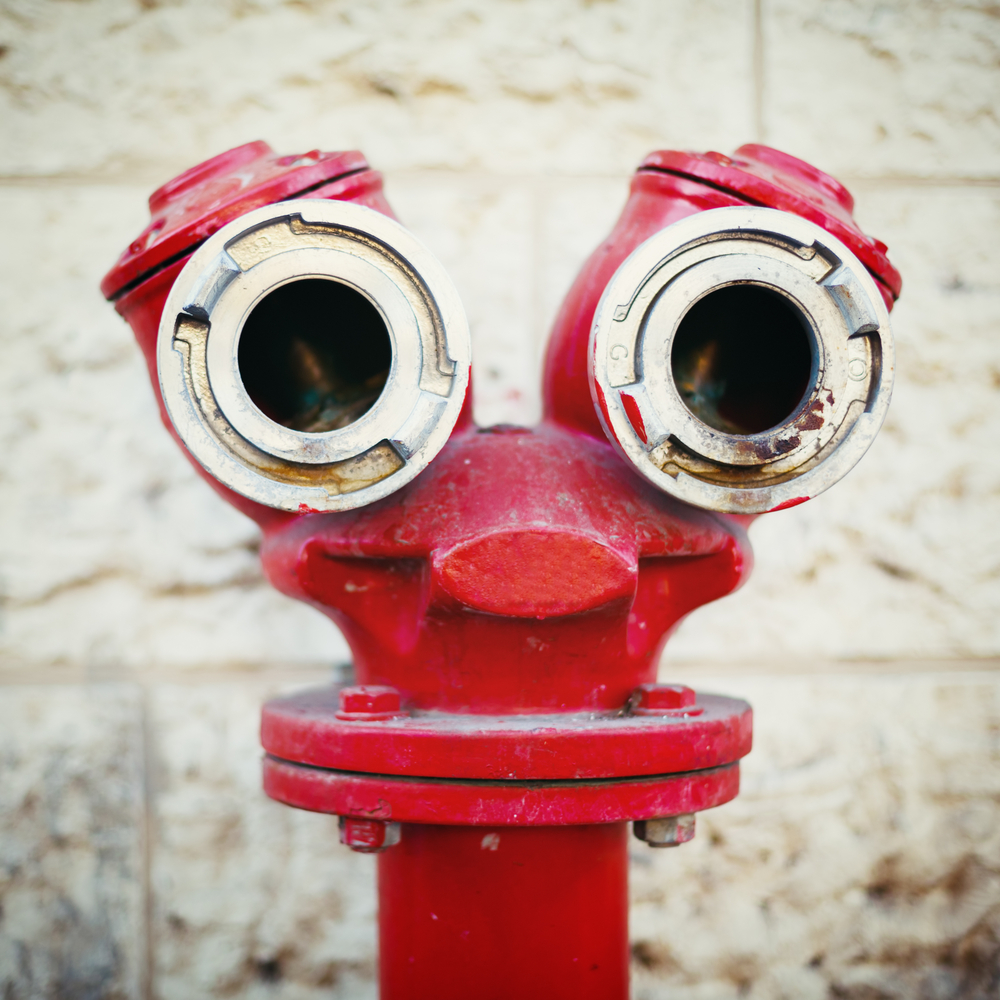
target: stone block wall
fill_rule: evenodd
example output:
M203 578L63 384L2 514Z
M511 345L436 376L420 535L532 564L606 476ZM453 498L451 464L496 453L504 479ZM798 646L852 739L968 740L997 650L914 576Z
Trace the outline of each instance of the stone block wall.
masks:
M1000 277L994 241L1000 236L1000 14L986 0L329 0L10 0L0 5L0 514L0 994L7 998L374 997L373 862L338 846L334 820L277 807L258 791L257 707L267 695L329 678L348 650L330 622L268 588L256 563L257 531L197 479L159 424L143 364L129 331L96 290L101 276L147 220L145 196L168 177L230 146L261 137L283 152L360 147L385 174L388 199L455 277L472 322L478 421L534 422L543 339L575 270L613 223L638 160L653 148L729 149L760 140L817 163L851 187L862 225L886 242L906 284L895 318L899 380L886 428L862 464L830 493L753 526L757 568L744 590L689 617L668 648L661 676L751 699L758 734L738 802L701 816L696 842L671 853L634 849L632 924L635 998L990 998L1000 989Z

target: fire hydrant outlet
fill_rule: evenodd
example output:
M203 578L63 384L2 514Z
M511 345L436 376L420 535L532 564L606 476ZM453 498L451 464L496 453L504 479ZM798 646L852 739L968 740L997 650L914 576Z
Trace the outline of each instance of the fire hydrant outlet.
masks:
M405 228L370 208L333 201L300 199L252 211L219 230L194 253L171 288L160 322L157 356L164 403L180 438L205 469L227 487L257 502L289 511L353 509L394 493L422 471L446 443L464 403L470 368L470 340L465 316L455 288L441 266Z
M702 507L734 513L761 513L818 495L846 475L869 448L887 413L893 380L893 343L886 304L872 277L850 249L819 226L800 217L768 208L718 208L681 220L650 237L625 260L605 289L596 311L591 344L594 401L606 433L628 462L665 492Z

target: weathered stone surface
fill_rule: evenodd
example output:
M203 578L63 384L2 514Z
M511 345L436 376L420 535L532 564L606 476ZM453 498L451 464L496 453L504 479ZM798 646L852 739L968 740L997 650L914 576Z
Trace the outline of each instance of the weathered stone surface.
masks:
M763 124L765 141L814 162L833 173L858 176L996 177L1000 146L1000 125L996 113L1000 90L1000 16L995 5L982 0L958 4L919 0L892 0L876 3L865 0L764 0L763 8Z
M699 816L696 841L675 850L654 851L636 841L632 854L632 932L635 1000L751 997L757 1000L828 998L987 999L1000 989L1000 680L998 673L796 678L723 676L672 671L663 678L748 697L755 709L755 749L744 763L741 795L735 802Z
M752 4L747 0L679 0L667 10L656 0L588 4L565 0L536 4L458 0L303 3L169 3L99 0L79 5L23 1L7 5L0 26L7 49L0 66L0 116L6 124L0 172L22 174L153 171L167 175L258 135L285 149L360 148L385 168L439 167L498 171L625 172L651 148L665 145L727 146L749 135L751 121Z
M628 195L625 178L573 177L508 178L478 173L445 178L433 172L403 172L388 176L385 191L400 219L423 239L453 277L467 310L473 338L474 409L477 422L485 426L496 423L535 424L541 417L541 375L547 336L564 296L586 258L609 233Z
M94 669L342 658L346 650L333 626L321 616L286 599L265 584L257 560L257 526L216 499L179 452L160 423L144 363L128 328L96 290L102 275L142 224L146 188L0 186L0 214L11 237L0 242L0 341L5 357L0 369L0 443L5 459L0 478L3 614L0 663L85 663Z
M0 690L0 994L7 1000L41 1000L48 997L81 1000L139 998L146 967L143 757L139 693L133 685L6 686Z
M191 997L374 998L375 897L373 857L354 854L340 844L336 818L293 810L268 800L260 789L259 713L261 701L279 691L258 682L199 684L153 684L148 691L154 797L152 801L152 936L155 943L154 983L157 996L165 1000L187 1000Z
M540 416L539 371L539 345L541 341L535 296L537 289L536 214L539 208L532 183L486 176L459 177L448 181L432 174L419 173L389 179L386 192L399 217L423 239L448 270L462 297L474 335L473 372L476 417L484 425L500 422L535 423Z

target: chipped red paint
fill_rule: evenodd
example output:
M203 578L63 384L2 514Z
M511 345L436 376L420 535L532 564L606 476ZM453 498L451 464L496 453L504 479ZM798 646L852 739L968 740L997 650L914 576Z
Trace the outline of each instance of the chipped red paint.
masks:
M329 197L365 204L391 214L381 195L381 175L371 170L362 154L357 151L326 153L317 150L294 157L277 156L265 142L257 141L228 151L187 171L158 189L148 198L152 221L123 254L102 282L101 289L107 298L115 299L182 257L187 258L206 238L229 222L253 209L297 197Z
M595 394L596 402L606 422L610 423L610 416L605 395L600 385L594 380L591 384Z
M774 512L794 507L806 502L811 498L808 497L796 497L788 500L772 508L770 512Z
M617 712L546 713L521 716L408 712L384 722L361 718L347 719L334 689L313 690L270 701L264 709L261 738L266 752L275 758L343 772L369 771L383 775L499 781L610 779L696 771L735 763L750 751L752 736L752 710L741 700L702 694L688 706L664 705L656 696L644 698L644 692L671 686L646 684L636 688L628 716ZM663 715L676 709L682 713L664 721Z
M269 757L264 760L264 789L273 798L304 809L381 820L449 825L564 826L591 823L611 823L696 812L729 802L739 791L739 767L735 764L696 772L600 781L587 779L568 782L493 782L416 778L395 778L384 775L310 768Z
M613 272L642 241L669 224L704 209L755 203L784 209L817 221L850 245L871 270L890 306L900 284L879 243L863 236L851 217L851 198L836 181L802 162L761 146L744 146L733 155L660 152L648 158L633 179L630 198L612 233L586 264L563 304L550 339L544 374L545 417L540 427L474 427L470 394L449 442L426 471L387 499L350 512L286 514L241 498L196 467L222 496L261 525L263 567L275 587L332 617L351 645L358 684L273 700L263 709L264 787L273 798L304 808L347 815L346 841L368 851L387 845L391 822L403 822L402 841L379 856L382 1000L481 996L626 998L628 987L625 821L692 812L726 802L738 793L738 760L750 750L752 718L746 703L654 684L663 643L687 613L738 588L751 569L746 517L705 513L667 497L635 473L611 448L600 427L587 371L590 329L596 305ZM357 152L278 157L264 143L252 143L202 164L161 188L149 199L153 219L101 285L136 332L158 394L155 349L159 319L171 285L193 250L217 229L253 208L303 194L352 201L391 215L379 178ZM629 417L644 440L645 429L636 400L623 396Z
M647 435L642 415L637 402L631 394L622 391L620 394L625 412L631 424L643 442L647 444Z

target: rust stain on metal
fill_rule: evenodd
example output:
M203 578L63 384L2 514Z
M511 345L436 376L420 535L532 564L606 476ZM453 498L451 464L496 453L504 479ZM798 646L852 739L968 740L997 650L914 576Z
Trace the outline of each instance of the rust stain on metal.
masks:
M778 439L773 444L773 450L779 454L785 454L794 450L800 446L801 442L801 438L797 435L786 439ZM820 427L824 421L820 419ZM808 429L815 429L810 427Z
M796 422L798 427L802 430L818 430L824 426L826 417L822 414L825 408L825 402L821 399L817 399L810 406L804 415Z

